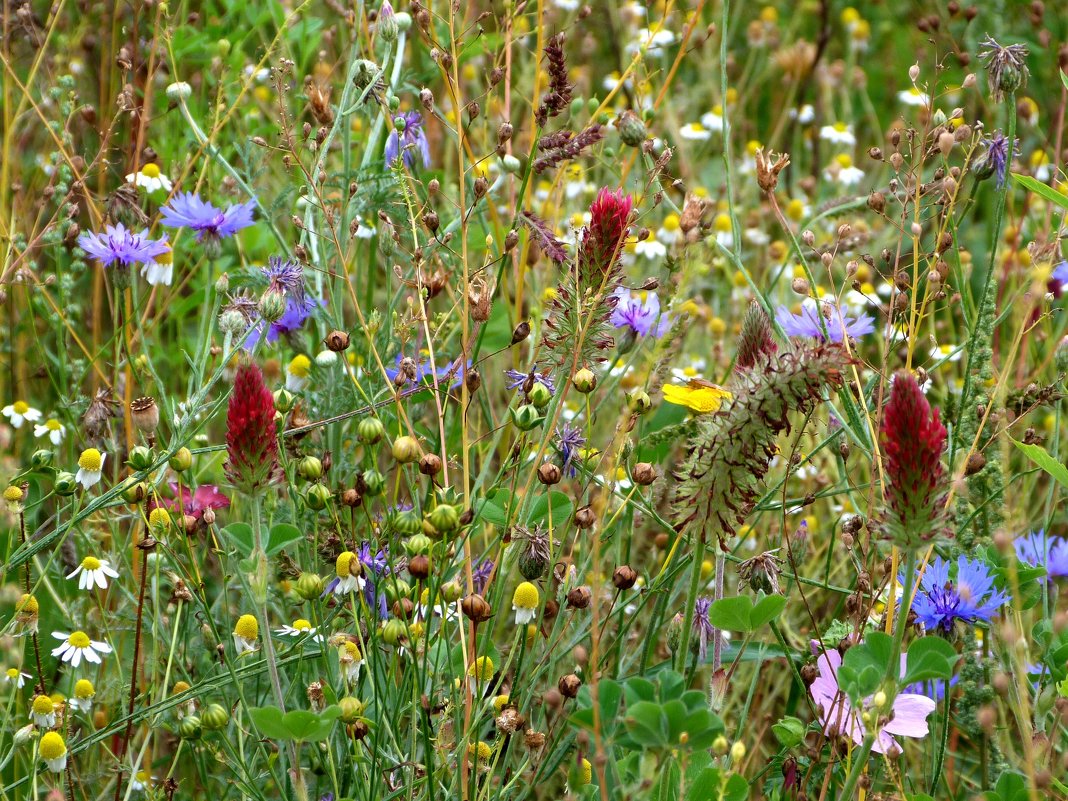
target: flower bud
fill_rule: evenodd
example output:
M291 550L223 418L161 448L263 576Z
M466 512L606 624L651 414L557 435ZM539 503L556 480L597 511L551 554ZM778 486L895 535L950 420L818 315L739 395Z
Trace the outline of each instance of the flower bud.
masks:
M79 486L74 475L66 471L60 471L56 476L54 487L54 492L61 497L67 497L74 494Z
M349 724L355 723L358 718L362 715L365 709L365 704L357 698L351 696L347 696L338 700L338 705L341 710L341 719L344 723Z
M525 404L518 407L514 407L510 410L513 422L517 428L524 432L532 430L541 424L544 418L540 414L537 408L532 404Z
M136 446L130 451L128 460L127 462L129 466L138 471L144 471L151 468L153 461L152 453L150 449L144 446Z
M318 511L325 509L332 497L331 491L324 484L312 484L305 493L305 501L309 508Z
M45 449L39 449L32 454L31 459L31 467L35 470L42 470L51 466L54 460L54 454L51 450Z
M407 628L403 620L395 616L386 621L382 628L382 638L389 646L396 646L404 643L407 633Z
M258 305L258 310L260 315L266 322L271 323L278 321L285 314L287 306L287 301L284 293L276 289L269 289L261 295Z
M288 389L282 388L273 393L275 410L283 414L288 414L294 407L296 399L294 395Z
M460 515L459 510L455 506L447 504L440 504L426 517L435 530L443 534L451 533L460 527L460 523L459 519Z
M548 405L552 398L552 393L545 385L539 382L535 382L527 396L530 401L537 409L542 410Z
M416 533L408 538L404 543L405 550L410 557L429 553L433 544L429 537L421 533Z
M202 735L202 723L200 718L195 715L186 715L179 724L178 728L180 737L187 740L198 740Z
M191 451L186 447L182 447L176 451L169 461L170 468L177 472L183 472L190 469L192 466L193 457Z
M573 375L572 380L573 385L578 392L585 394L592 392L596 388L597 382L597 377L589 368L582 368Z
M123 499L130 504L137 504L142 502L148 497L149 491L148 485L144 482L132 482L125 486L122 491Z
M380 495L384 489L385 483L385 479L383 475L375 470L366 470L358 478L358 484L357 488L363 496L374 497Z
M641 415L648 411L652 405L650 397L644 390L636 389L628 397L628 406L631 411L636 414Z
M227 709L218 703L213 703L206 708L201 716L203 728L209 730L220 730L226 727L230 719L230 715Z
M424 580L429 577L431 569L430 559L425 555L418 555L410 558L408 562L408 571L412 578L418 580Z
M620 590L626 590L632 588L635 584L637 580L637 573L629 565L623 565L616 568L612 577L612 581L615 587Z
M173 102L178 102L183 101L191 96L192 90L190 84L183 82L174 82L167 86L166 91L166 95L169 100Z
M633 147L640 147L647 137L647 130L645 124L637 114L630 110L624 110L616 120L616 127L624 144Z

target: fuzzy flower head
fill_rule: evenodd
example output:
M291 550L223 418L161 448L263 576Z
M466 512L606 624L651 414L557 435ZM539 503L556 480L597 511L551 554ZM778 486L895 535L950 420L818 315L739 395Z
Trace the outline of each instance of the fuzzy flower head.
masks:
M911 608L926 629L946 634L952 632L957 621L967 626L982 622L987 624L1001 607L1011 599L1008 594L994 587L993 577L988 567L979 560L971 560L962 555L957 558L955 577L950 576L950 563L937 556L925 570L920 580L920 587Z
M105 642L92 641L84 631L76 631L68 635L57 631L52 633L53 637L61 641L61 645L51 651L52 655L59 658L64 662L70 663L72 667L77 668L83 659L88 663L100 664L104 655L111 653L112 647Z
M78 470L75 477L77 482L81 484L83 489L87 490L99 482L102 475L102 468L106 455L95 448L90 448L83 451L78 460Z
M117 578L119 574L112 568L107 560L102 560L94 556L86 556L75 570L66 576L69 580L79 575L79 590L91 590L95 586L101 589L107 589L109 578Z
M232 634L238 655L258 650L258 622L252 614L244 614L239 617Z
M866 735L866 725L859 710L854 709L847 695L839 688L837 674L843 659L836 649L819 650L819 643L813 642L813 651L817 653L818 676L809 687L809 691L816 706L820 722L826 735L850 737L857 745L862 744ZM926 718L937 708L936 702L925 696L908 693L899 693L894 700L889 721L878 730L872 750L878 754L900 754L901 748L894 736L921 738L927 736L929 729ZM870 705L872 699L865 699L865 706Z
M540 603L540 594L536 586L530 582L524 581L517 586L513 596L512 608L515 613L515 625L524 625L534 620L537 614L537 609Z
M414 111L409 111L397 116L394 120L394 128L386 139L384 158L387 166L392 166L397 159L403 155L404 164L410 170L415 168L417 152L420 157L424 168L430 166L430 148L424 129L421 113Z
M148 239L148 232L134 233L120 223L114 226L106 226L103 234L85 233L78 237L79 247L106 267L116 262L125 268L135 263L148 264L170 250L165 236L159 240Z
M278 448L275 424L275 411L273 395L264 383L262 372L256 364L244 364L238 369L229 403L227 418L227 449L228 459L225 466L226 475L233 485L246 494L256 494L280 478L281 470L278 460Z
M940 421L938 409L932 410L915 377L907 371L900 371L894 376L889 400L884 411L880 437L886 477L884 522L885 534L904 547L913 547L945 534L944 491L946 479L941 457L948 433Z
M808 298L802 304L802 311L798 314L794 314L784 307L777 307L775 318L787 336L808 338L839 343L847 336L854 339L874 331L874 318L863 314L853 317L843 312L840 307L832 303L817 304L815 300Z
M1050 535L1042 529L1017 538L1014 543L1015 552L1018 560L1032 567L1044 567L1046 571L1046 580L1068 577L1068 540Z
M254 199L242 204L230 205L225 211L202 199L194 193L184 192L176 195L166 206L162 207L160 221L163 226L170 228L186 227L196 232L198 241L210 244L216 244L223 238L230 237L240 230L251 225L253 221L253 211L258 203Z
M303 269L299 263L272 256L268 260L268 265L260 270L268 282L268 291L280 292L288 297L303 301L305 294L305 287Z

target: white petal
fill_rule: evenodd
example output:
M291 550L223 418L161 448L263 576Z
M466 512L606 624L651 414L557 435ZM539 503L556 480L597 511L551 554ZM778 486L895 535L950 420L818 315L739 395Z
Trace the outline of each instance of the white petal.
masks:
M113 649L110 645L104 642L91 641L91 645L93 649L102 653L105 654L111 653Z
M82 567L79 565L74 571L66 576L67 579L71 579L78 575L82 571Z
M103 570L97 570L93 572L93 576L95 580L96 585L101 589L107 589L107 581Z
M101 657L91 648L87 648L82 651L87 662L97 664L101 664Z
M83 650L71 647L71 652L67 655L71 658L64 657L64 661L69 661L72 667L78 667L81 662Z
M70 634L57 631L53 631L52 636L57 639L64 641L68 640Z

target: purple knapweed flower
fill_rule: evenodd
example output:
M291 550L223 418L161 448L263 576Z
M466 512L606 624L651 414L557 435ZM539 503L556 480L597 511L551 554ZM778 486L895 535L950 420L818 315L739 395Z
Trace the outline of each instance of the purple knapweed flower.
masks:
M842 663L842 657L836 649L821 650L818 642L812 641L812 650L817 656L818 675L808 689L816 705L821 726L828 736L847 736L860 746L866 737L866 728L859 711L854 710L846 693L840 689L836 675ZM936 702L926 696L907 692L898 694L894 700L889 721L877 733L871 750L881 754L900 754L901 748L894 736L921 738L929 733L927 718L937 707Z
M1005 183L1009 164L1013 157L1019 155L1018 146L1016 140L1012 144L1011 153L1009 139L1001 132L997 131L989 139L983 140L986 145L985 166L989 167L995 174L997 187L1001 188Z
M481 559L474 567L472 573L473 588L475 593L482 594L485 592L488 582L494 568L494 562L490 559Z
M1010 598L1008 594L995 588L991 571L981 561L969 559L963 555L958 557L956 577L950 578L950 563L937 556L928 566L920 579L920 586L911 608L917 618L928 631L950 632L958 620L970 626L980 622L988 622Z
M379 617L383 619L388 617L387 597L385 591L379 591L377 585L382 578L390 573L388 558L388 547L373 553L369 542L363 541L357 552L357 556L363 568L365 601L370 609L377 609Z
M416 161L416 151L421 156L423 167L430 167L430 155L429 144L423 126L422 117L419 112L410 111L395 117L394 122L394 129L386 139L384 156L387 166L391 166L402 154L405 166L409 169L414 169Z
M165 234L160 240L152 240L148 238L148 232L134 233L120 223L113 226L108 225L102 234L84 233L78 239L79 247L106 267L118 261L124 268L135 263L150 264L158 257L170 251Z
M566 476L573 477L578 474L574 463L579 458L579 452L586 444L586 440L580 429L566 423L561 427L557 429L557 445L562 462L561 469Z
M1055 578L1068 577L1068 539L1047 535L1043 528L1037 532L1033 532L1015 539L1014 546L1018 561L1033 567L1045 567L1047 581Z
M317 309L325 305L325 301L313 299L305 296L301 301L291 296L287 300L286 312L279 319L269 324L263 321L256 325L249 333L244 344L245 350L252 350L266 334L267 343L274 343L283 335L300 330Z
M617 302L610 317L611 324L617 328L627 328L632 335L644 337L650 335L657 337L663 336L671 325L667 315L662 313L658 296L655 292L647 292L644 298L624 287L619 287L612 293Z
M168 204L162 207L160 222L166 227L175 228L186 227L197 232L197 241L215 243L252 224L253 211L258 202L254 199L242 204L231 205L224 211L203 200L194 193L184 192L173 197Z
M837 304L823 302L823 315L814 300L808 299L802 303L801 313L795 315L786 308L781 306L776 310L776 319L786 335L792 337L807 337L822 341L826 339L834 343L841 343L845 336L857 338L874 330L874 319L867 315L861 314L854 318L843 312Z
M272 256L268 260L268 266L261 268L261 272L268 280L268 291L280 292L288 297L303 302L305 298L305 287L303 269L299 263Z

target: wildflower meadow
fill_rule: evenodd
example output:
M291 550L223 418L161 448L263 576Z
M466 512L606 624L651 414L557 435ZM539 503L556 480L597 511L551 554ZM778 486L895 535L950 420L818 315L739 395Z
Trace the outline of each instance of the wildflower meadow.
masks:
M452 0L3 0L0 24L0 799L295 801L973 801L1068 800L1068 426L1062 418L1068 383L1068 14L1054 0Z

